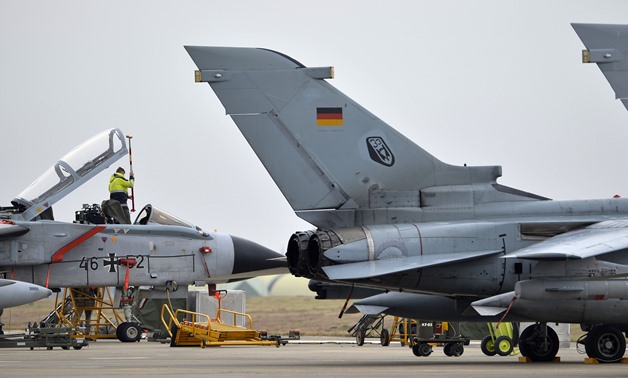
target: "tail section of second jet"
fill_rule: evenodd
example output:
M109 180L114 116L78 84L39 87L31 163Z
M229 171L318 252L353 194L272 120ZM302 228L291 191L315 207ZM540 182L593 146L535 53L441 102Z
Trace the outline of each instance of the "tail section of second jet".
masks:
M583 53L583 63L596 63L608 81L615 92L616 98L620 99L628 110L628 25L600 24L582 24L574 23L572 26L587 48Z
M407 206L419 206L419 191L424 188L451 185L467 185L480 182L493 183L501 174L501 167L461 167L445 164L402 135L327 82L333 75L332 67L310 68L285 55L265 49L220 47L185 47L198 67L196 81L208 82L222 103L277 184L295 211L308 210L372 207L374 190L407 191Z

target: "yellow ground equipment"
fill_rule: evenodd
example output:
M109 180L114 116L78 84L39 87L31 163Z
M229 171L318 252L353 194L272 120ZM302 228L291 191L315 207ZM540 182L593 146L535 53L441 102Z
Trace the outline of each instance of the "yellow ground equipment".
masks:
M57 294L55 304L55 308L41 323L47 326L68 327L75 329L83 329L85 333L77 336L92 339L117 339L116 333L117 325L122 324L124 321L114 308L113 303L114 301L107 286L94 288L67 288Z
M442 346L444 355L451 357L460 357L464 352L464 346L470 344L470 338L460 335L460 324L458 323L425 321L417 320L417 332L418 336L414 337L410 346L414 355L418 357L426 357L432 354L434 346Z
M182 346L233 346L237 345L260 346L278 346L287 344L287 339L274 335L268 335L263 332L259 332L252 329L252 320L250 315L219 308L215 319L211 319L208 315L185 310L177 309L174 313L168 304L163 304L161 315L162 322L171 338L171 347ZM223 323L223 319L227 316L233 320L233 325ZM289 339L298 339L298 333L291 332ZM247 326L237 326L238 322L243 322Z
M386 344L387 345L391 342L400 342L403 347L407 344L411 344L414 337L416 337L417 324L415 319L402 318L395 316L391 327L391 331L389 335L389 338ZM383 330L382 333L388 333ZM381 345L384 345L383 341Z
M470 339L462 336L453 329L448 322L431 322L419 321L412 319L394 317L392 327L390 333L385 327L384 323L385 315L380 314L376 315L365 315L353 326L347 331L356 337L356 342L358 346L363 345L366 337L375 337L379 336L381 345L387 346L393 341L400 342L402 346L408 345L412 350L413 354L417 356L429 356L433 351L433 346L442 346L445 355L458 357L464 353L464 345L469 345Z
M486 323L490 334L484 338L481 343L481 349L484 354L488 356L500 355L501 356L515 355L520 352L515 347L518 343L518 328L515 324L508 322L503 322L499 323Z
M356 344L360 346L364 345L365 339L368 337L379 337L382 345L385 346L389 345L389 335L388 331L384 326L385 315L380 314L376 315L363 315L359 321L347 331L354 336L356 340Z
M379 314L377 315L365 315L353 326L348 330L356 339L356 343L359 347L363 345L367 337L378 337L382 346L388 346L392 342L400 342L402 346L412 342L413 337L416 336L416 320L403 318L395 316L390 331L385 327L385 321L386 315Z

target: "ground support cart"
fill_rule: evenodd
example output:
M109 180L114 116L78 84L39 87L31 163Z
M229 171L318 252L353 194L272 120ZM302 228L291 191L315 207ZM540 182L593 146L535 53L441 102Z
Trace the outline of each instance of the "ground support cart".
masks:
M6 334L0 335L0 348L5 348L26 347L31 349L44 347L51 351L56 346L68 351L71 348L78 350L89 344L82 335L82 331L74 327L40 327L29 324L26 332L15 334Z
M515 348L518 343L518 328L515 324L508 322L502 322L500 323L487 323L489 333L481 342L481 349L484 354L488 356L492 356L496 355L502 356L515 355L520 352Z
M451 337L443 335L435 335L431 338L425 338L417 337L412 340L411 348L414 355L418 357L428 357L433 351L433 346L443 346L444 355L458 357L464 353L464 346L470 344L470 338L461 336Z
M256 331L252 329L252 320L249 315L219 308L217 318L211 319L208 315L179 309L174 312L166 303L162 308L161 319L171 339L170 347L189 346L234 346L238 345L253 346L275 346L286 345L289 340L296 340L300 339L298 331L291 331L287 339L277 335L269 335L265 332ZM243 319L247 326L241 326L225 324L222 319L226 316L233 316L233 324L237 324Z
M384 326L384 321L385 315L377 314L379 315L365 315L353 326L346 332L350 333L356 339L356 343L359 347L363 345L367 337L375 337L379 338L382 345L384 346L388 346L390 342L390 338L388 330Z

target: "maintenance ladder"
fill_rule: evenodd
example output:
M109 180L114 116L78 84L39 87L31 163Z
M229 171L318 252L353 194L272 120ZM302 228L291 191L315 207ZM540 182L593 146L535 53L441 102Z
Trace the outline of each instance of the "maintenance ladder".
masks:
M222 309L218 309L217 318L211 319L208 315L179 309L173 313L171 308L165 303L161 313L161 320L171 338L171 347L186 346L239 346L243 345L252 346L276 346L285 345L285 341L278 337L268 336L252 329L252 319L248 314ZM229 314L233 316L233 325L223 323L221 317ZM249 327L237 326L237 321L243 319ZM186 317L190 320L178 320ZM165 320L168 315L168 321Z

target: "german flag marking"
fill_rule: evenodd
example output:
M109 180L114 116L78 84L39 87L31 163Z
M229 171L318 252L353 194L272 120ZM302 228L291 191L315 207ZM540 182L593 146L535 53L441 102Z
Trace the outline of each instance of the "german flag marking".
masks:
M343 113L341 107L325 107L323 108L317 108L316 121L317 126L343 126Z

